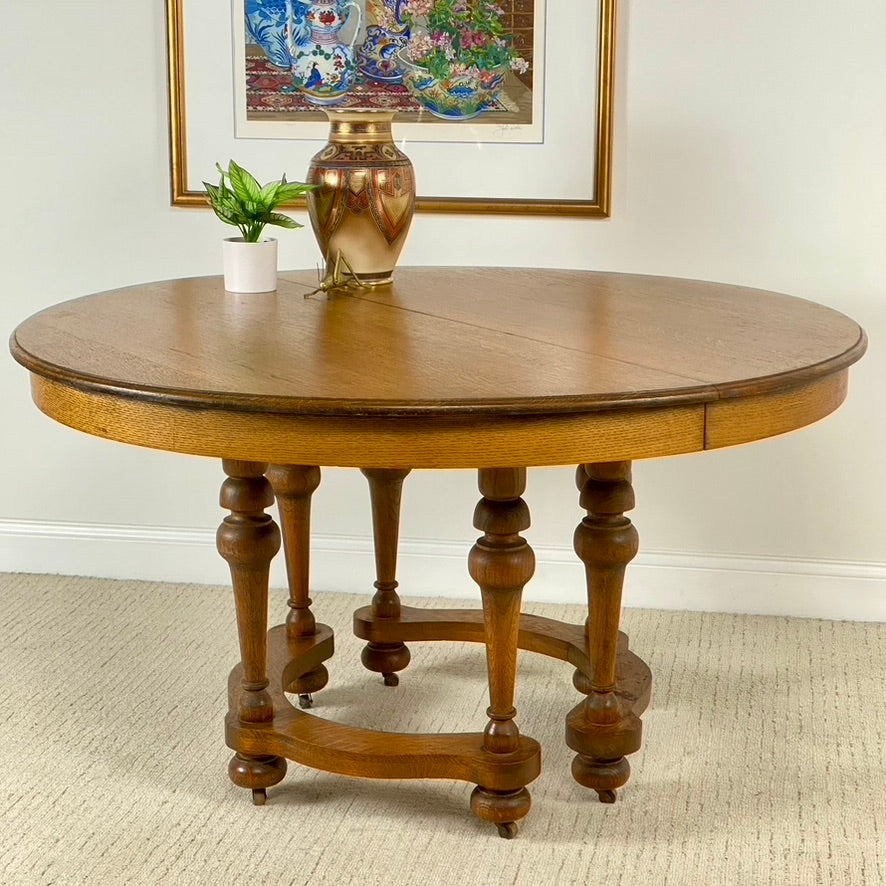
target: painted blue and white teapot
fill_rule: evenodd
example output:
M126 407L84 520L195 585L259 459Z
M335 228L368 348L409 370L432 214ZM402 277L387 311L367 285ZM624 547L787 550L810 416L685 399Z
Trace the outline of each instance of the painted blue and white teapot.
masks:
M362 20L361 7L353 0L246 0L246 26L250 36L262 47L271 64L292 71L294 85L312 104L327 105L336 103L353 87L356 77L356 67L354 47ZM340 34L347 24L352 26L350 42L344 41Z

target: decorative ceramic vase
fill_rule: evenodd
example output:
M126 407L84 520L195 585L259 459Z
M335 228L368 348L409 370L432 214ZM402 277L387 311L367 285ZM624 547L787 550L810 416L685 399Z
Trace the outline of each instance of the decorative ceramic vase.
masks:
M292 11L290 0L245 0L245 23L247 32L253 41L261 47L269 61L276 66L289 71L292 66L292 60L287 43L287 22Z
M366 78L372 81L384 84L397 84L402 81L403 75L397 60L397 53L406 46L410 33L409 25L402 19L402 13L406 0L366 0L367 26L366 35L357 56L358 71Z
M313 228L326 262L327 279L335 278L336 270L356 275L364 285L378 285L389 283L411 223L415 201L415 180L411 161L394 145L391 128L394 112L369 110L326 110L330 125L329 143L311 159L306 181L319 187L307 195L308 210Z
M433 77L427 69L412 62L401 52L397 57L403 76L403 83L410 95L434 116L449 120L464 120L472 118L487 110L494 108L503 89L503 81L508 68L500 67L490 71L479 70L475 73L455 75L446 80L439 80Z
M258 293L275 291L277 287L277 240L272 238L266 239L259 242L247 242L241 237L224 239L223 244L223 262L225 291L240 293Z
M355 85L356 67L354 45L362 20L361 7L353 0L318 0L308 3L300 3L295 0L287 0L290 12L287 30L287 40L292 60L291 68L295 88L302 92L310 103L323 106L337 102ZM346 24L353 24L351 42L344 42L339 34ZM355 14L356 22L350 22ZM302 15L298 16L299 7Z

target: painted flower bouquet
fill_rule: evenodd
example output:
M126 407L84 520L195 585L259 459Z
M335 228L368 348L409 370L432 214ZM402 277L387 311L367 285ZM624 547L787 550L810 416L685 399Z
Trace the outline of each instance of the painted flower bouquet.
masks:
M401 15L410 26L410 39L398 57L404 72L404 85L415 98L437 116L452 119L466 119L492 107L502 88L503 79L508 70L525 72L529 66L513 47L513 36L505 32L502 22L504 10L491 0L405 0Z

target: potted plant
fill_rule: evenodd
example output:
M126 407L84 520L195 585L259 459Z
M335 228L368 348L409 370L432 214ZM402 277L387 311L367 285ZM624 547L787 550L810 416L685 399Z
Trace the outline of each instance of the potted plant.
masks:
M504 77L508 70L524 73L530 66L513 48L513 36L505 32L502 22L503 11L495 0L405 0L401 15L410 27L410 36L405 48L398 55L404 74L403 82L410 94L434 115L446 119L468 119L494 106L503 88Z
M231 160L227 170L216 164L221 177L218 186L204 181L209 203L217 216L224 222L240 229L241 237L226 238L223 242L225 290L242 293L275 291L277 284L277 240L272 238L263 239L262 234L267 224L292 229L304 227L290 217L275 210L282 204L304 195L315 187L301 182L288 182L285 177L262 186L251 173Z

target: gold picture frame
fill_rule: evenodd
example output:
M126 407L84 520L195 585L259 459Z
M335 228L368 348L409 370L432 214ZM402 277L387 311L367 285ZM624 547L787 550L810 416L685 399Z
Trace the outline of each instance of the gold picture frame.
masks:
M610 214L613 124L615 49L617 0L597 0L599 8L597 65L595 91L595 130L593 136L593 156L588 158L590 193L576 197L533 198L516 195L511 197L441 196L417 196L416 207L417 211L444 213L493 213L607 218ZM183 207L207 207L205 192L194 188L188 168L187 61L185 47L185 6L188 0L167 0L168 80L168 98L172 205ZM549 6L556 6L556 0L549 1Z

